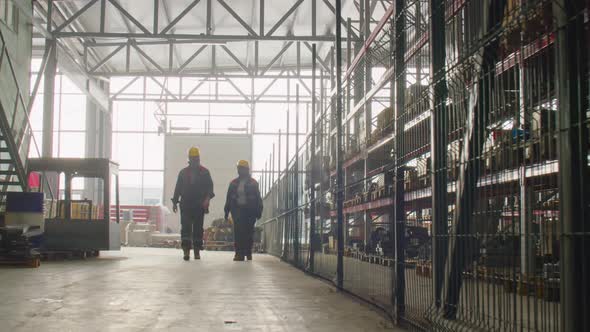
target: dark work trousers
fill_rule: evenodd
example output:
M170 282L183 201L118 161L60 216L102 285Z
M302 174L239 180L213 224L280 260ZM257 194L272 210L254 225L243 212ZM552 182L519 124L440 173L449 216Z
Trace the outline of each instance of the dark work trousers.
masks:
M234 223L235 254L242 256L247 256L252 254L253 239L254 231L254 226L256 221L256 217L251 214L247 209L239 208L233 213L232 211L232 216Z
M202 208L196 208L191 208L181 209L181 241L183 249L188 249L195 248L202 249L203 239L203 233L204 211Z

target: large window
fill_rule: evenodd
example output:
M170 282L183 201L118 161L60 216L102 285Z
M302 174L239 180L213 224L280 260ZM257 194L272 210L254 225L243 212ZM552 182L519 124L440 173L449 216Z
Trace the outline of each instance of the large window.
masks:
M86 96L67 76L60 72L58 72L55 78L53 142L53 157L68 158L81 158L85 157L85 140L86 136L85 132L86 120ZM40 156L43 136L43 107L44 97L43 84L40 84L30 115L31 125L35 139L30 148L29 153L29 157L36 158ZM34 82L37 76L41 63L41 59L33 59L31 69L31 81ZM74 193L81 192L84 188L84 181L73 181L72 186ZM63 191L64 186L62 177L60 187Z
M121 199L124 204L150 204L154 202L161 203L163 188L164 131L179 134L197 133L220 134L253 133L253 158L254 177L260 180L265 166L270 171L273 167L270 162L274 144L275 152L275 173L279 164L284 168L288 142L290 159L294 156L296 149L297 108L295 104L297 85L299 85L300 102L299 107L299 146L305 145L305 134L310 128L310 94L306 89L311 86L311 79L288 79L286 75L283 79L258 78L252 81L248 78L236 78L226 81L222 78L185 78L115 77L110 80L111 97L116 96L113 106L113 159L120 163L122 172L121 181ZM254 94L256 100L254 124L251 117L252 103L243 99ZM289 114L289 137L287 138L287 114ZM309 70L301 73L310 75ZM281 73L273 72L275 76Z
M114 101L113 106L113 159L120 164L120 180L121 204L130 205L158 205L162 203L163 179L164 136L158 134L158 122L154 116L157 105L153 102L145 101ZM116 78L111 81L116 86L118 82Z
M53 156L58 157L83 158L85 154L86 99L86 95L63 73L58 72L55 78L54 111L54 124L53 133L54 137L53 146ZM43 84L41 84L30 115L31 123L35 137L36 146L31 146L29 155L32 157L39 157L35 148L41 149L43 121L43 101L44 97ZM32 82L36 79L37 73L41 63L41 59L32 59Z

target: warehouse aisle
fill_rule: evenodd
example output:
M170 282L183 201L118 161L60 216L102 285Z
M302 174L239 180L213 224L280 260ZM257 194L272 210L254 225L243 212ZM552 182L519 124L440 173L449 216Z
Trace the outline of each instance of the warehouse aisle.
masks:
M40 269L0 267L0 326L7 331L138 331L143 330L194 331L380 331L384 329L395 330L389 321L371 308L343 294L338 293L326 283L308 276L271 256L256 255L253 262L233 262L230 252L203 252L203 260L186 262L181 260L180 251L171 249L125 248L121 252L103 253L101 258L83 261L44 262Z

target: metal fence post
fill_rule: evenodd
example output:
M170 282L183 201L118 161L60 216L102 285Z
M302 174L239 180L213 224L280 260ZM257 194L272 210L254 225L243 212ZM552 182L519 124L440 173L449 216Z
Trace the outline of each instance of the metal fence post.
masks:
M294 261L296 265L299 265L300 251L299 253L300 247L300 215L298 205L299 207L299 192L300 188L299 183L299 122L300 115L299 114L300 110L299 103L299 83L296 86L296 119L295 142L295 148L293 182L293 201L292 208L297 210L293 211L294 215L293 222L294 243L293 247L294 251Z
M396 0L395 7L395 33L393 38L395 38L395 96L394 119L395 123L394 134L394 150L392 155L394 164L393 212L391 217L392 227L392 234L394 238L395 268L393 282L392 303L394 307L395 316L398 321L404 316L405 310L405 261L404 252L405 230L404 195L404 180L403 167L401 164L401 160L403 152L404 135L402 118L404 112L405 100L406 80L405 45L406 41L405 34L406 23L405 0Z
M559 131L558 138L560 216L562 226L560 258L561 280L561 330L566 331L587 331L590 327L589 307L590 289L588 282L590 275L590 247L587 240L590 235L590 190L588 160L588 128L587 120L588 100L588 52L587 45L588 37L584 20L585 0L557 0L552 3L557 26L556 51L556 81L559 109L557 122Z
M447 93L445 65L446 59L445 42L445 6L446 0L430 0L430 37L431 45L430 49L431 61L430 75L432 81L430 94L431 128L431 137L432 203L432 256L434 291L435 305L440 308L441 302L441 292L444 279L444 266L446 258L446 242L448 218L447 201L447 143L448 139L447 120L445 105Z
M309 246L309 257L308 270L313 273L314 269L314 246L316 234L315 235L316 203L316 178L315 176L317 171L316 166L316 158L315 154L316 150L316 85L316 45L315 42L312 46L312 74L311 91L312 95L311 122L311 146L310 161L311 169L309 173L311 186L310 195L310 223Z
M342 100L342 33L341 28L342 24L341 7L341 0L335 0L336 29L335 44L336 70L336 143L337 144L336 151L337 159L336 170L337 174L336 185L337 207L337 288L343 290L343 281L344 277L343 272L344 234L343 194L344 189L343 185L344 181L343 172L343 151L342 147L343 143L342 120L343 115Z

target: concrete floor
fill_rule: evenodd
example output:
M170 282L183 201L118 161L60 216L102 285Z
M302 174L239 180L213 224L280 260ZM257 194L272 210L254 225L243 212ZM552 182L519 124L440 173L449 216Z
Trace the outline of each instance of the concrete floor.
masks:
M203 252L201 261L184 262L178 249L125 248L120 252L104 252L99 259L46 262L38 269L11 267L0 267L0 324L2 331L146 331L152 330L185 331L378 331L384 330L399 331L388 320L370 307L336 291L326 283L308 276L268 255L254 255L254 262L232 262L230 252Z

